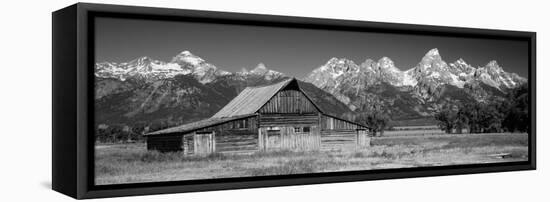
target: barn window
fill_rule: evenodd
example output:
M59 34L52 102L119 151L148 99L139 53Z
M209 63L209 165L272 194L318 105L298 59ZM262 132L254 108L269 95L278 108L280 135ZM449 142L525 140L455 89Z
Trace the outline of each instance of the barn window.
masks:
M294 132L299 133L297 132L302 132L302 128L300 127L294 127Z
M303 132L310 132L310 127L303 127Z
M241 120L235 121L235 127L233 128L248 128L248 120L246 119Z
M277 130L277 131L280 130L280 127L267 127L268 132L270 130L274 131Z

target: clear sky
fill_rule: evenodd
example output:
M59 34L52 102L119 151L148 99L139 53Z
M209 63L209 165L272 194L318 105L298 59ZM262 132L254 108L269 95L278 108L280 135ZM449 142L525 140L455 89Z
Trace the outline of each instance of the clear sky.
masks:
M252 69L259 63L264 63L268 68L293 76L301 78L333 57L344 57L352 60L359 64L369 58L375 60L385 56L391 58L397 67L403 70L413 68L430 49L437 48L444 61L450 63L462 58L474 67L483 66L491 60L496 60L505 71L514 72L527 78L528 70L528 43L519 41L481 39L394 34L342 31L239 25L162 21L109 18L97 18L96 23L96 62L125 62L143 56L168 62L172 57L185 50L189 51L221 69L234 72L239 71L243 68Z

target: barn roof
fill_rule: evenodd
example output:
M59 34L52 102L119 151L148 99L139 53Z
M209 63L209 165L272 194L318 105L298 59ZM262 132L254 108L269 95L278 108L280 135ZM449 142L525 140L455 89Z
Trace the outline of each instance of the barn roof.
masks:
M145 134L148 135L169 134L172 133L184 133L204 128L213 126L240 119L256 116L255 114L248 114L244 115L235 116L231 117L215 118L214 117L195 122L190 123L178 126L165 129Z
M243 90L239 95L232 100L224 107L218 112L211 117L217 118L237 116L256 113L259 109L263 106L274 96L281 90L293 82L298 82L295 78L291 78L278 83L266 86L254 87L248 87ZM318 110L320 110L318 106L304 93L304 94L314 105Z

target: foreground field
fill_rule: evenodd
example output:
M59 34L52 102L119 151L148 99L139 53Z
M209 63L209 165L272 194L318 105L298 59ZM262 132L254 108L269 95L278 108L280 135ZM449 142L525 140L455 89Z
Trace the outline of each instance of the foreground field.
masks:
M97 145L95 149L96 153L95 167L96 179L96 184L110 184L167 181L253 176L272 175L359 170L432 166L481 163L507 162L514 161L527 161L528 147L527 134L463 134L461 135L435 135L378 137L372 139L371 147L354 151L323 151L300 152L283 151L266 153L260 152L249 155L233 155L213 154L205 157L191 156L184 156L180 153L162 153L146 150L145 144L103 145Z

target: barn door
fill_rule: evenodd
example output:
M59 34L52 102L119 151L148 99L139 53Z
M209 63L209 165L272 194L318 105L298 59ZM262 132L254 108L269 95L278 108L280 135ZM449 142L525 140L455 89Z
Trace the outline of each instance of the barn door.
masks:
M281 133L280 129L275 129L271 130L267 130L267 146L268 150L273 150L280 149L281 145L281 141L282 137L281 138Z
M203 132L201 133L197 133L195 134L194 143L194 153L197 154L209 154L214 152L215 150L215 141L214 132Z
M281 128L277 127L263 127L259 129L259 150L261 151L265 151L272 150L280 148L281 144Z

